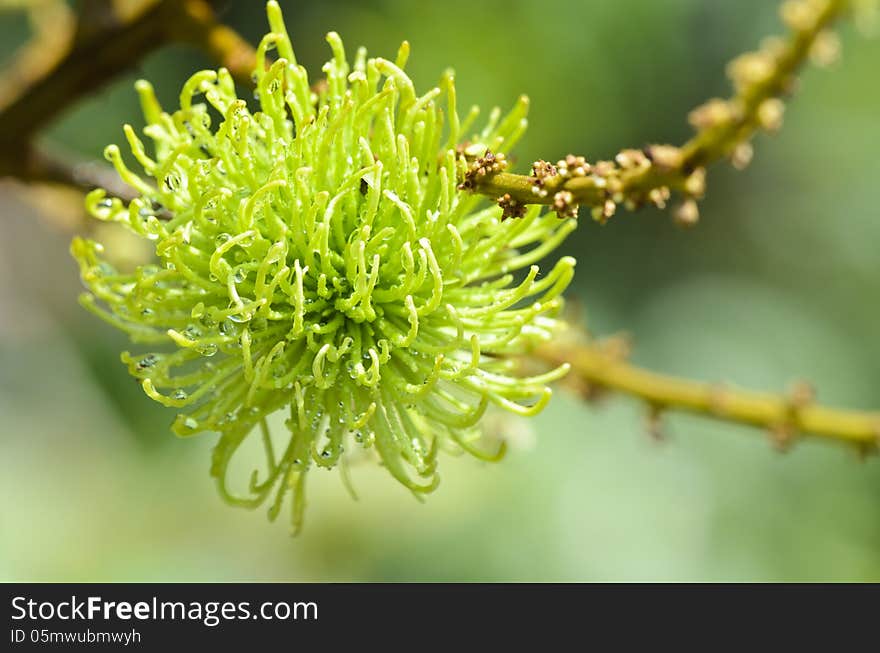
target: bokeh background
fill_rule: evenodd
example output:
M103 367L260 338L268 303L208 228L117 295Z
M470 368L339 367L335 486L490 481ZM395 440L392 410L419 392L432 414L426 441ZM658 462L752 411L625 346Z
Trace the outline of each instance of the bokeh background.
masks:
M773 451L764 433L684 415L666 418L667 441L653 442L644 429L644 408L626 397L587 406L561 392L529 427L516 426L516 447L500 465L445 457L440 489L422 506L373 464L352 469L360 501L351 501L335 472L311 474L305 532L291 539L284 521L268 524L263 511L236 510L221 503L207 474L213 435L179 440L167 430L174 413L148 400L117 360L125 338L78 307L79 280L67 248L72 234L88 231L77 201L0 182L0 580L626 581L880 580L880 463L828 444L805 442L783 457ZM636 362L673 373L781 392L800 377L816 382L821 400L855 408L880 407L880 219L877 196L880 173L880 42L845 26L843 60L829 70L809 69L779 135L757 138L755 162L741 173L724 164L713 169L699 228L681 232L658 210L618 215L604 228L585 220L564 249L580 260L571 296L579 301L594 333L633 333ZM328 54L323 33L336 29L351 49L364 43L372 54L393 55L404 37L414 46L408 70L423 91L449 66L456 68L460 102L508 106L524 91L532 97L531 128L517 152L522 171L534 157L555 159L572 150L598 160L623 147L687 139L686 112L707 97L728 94L724 63L780 29L774 1L761 0L562 0L448 0L352 0L348 2L282 2L299 58L316 77ZM106 143L122 141L121 124L140 117L132 82L146 76L170 107L191 71L213 65L192 48L166 47L103 91L67 112L43 137L50 146L96 160ZM261 1L229 1L223 18L255 42L266 27ZM0 12L0 57L5 61L28 34L27 22L16 12Z

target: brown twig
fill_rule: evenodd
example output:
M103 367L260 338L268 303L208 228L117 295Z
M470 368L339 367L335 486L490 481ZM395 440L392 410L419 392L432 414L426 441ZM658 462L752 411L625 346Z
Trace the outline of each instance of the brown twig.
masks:
M761 50L741 56L731 64L728 71L736 87L736 94L728 100L713 100L691 113L691 122L699 132L680 148L664 145L647 147L642 150L623 150L614 162L606 161L569 168L559 161L565 173L540 177L497 172L480 176L470 189L493 198L506 196L515 203L555 205L561 202L594 208L593 217L604 222L621 203L632 209L648 202L663 207L673 190L685 198L675 217L687 225L697 219L696 200L701 198L705 189L705 167L723 158L732 156L735 164L746 164L752 149L748 142L758 129L775 130L781 120L782 104L780 99L792 90L795 73L818 47L828 42L828 27L849 8L850 0L791 0L783 4L783 15L791 30L788 41L768 41Z
M0 177L9 176L28 181L64 183L87 190L100 185L122 197L130 196L131 192L97 165L72 163L36 148L33 144L33 136L67 108L130 68L156 49L172 41L188 42L215 56L220 64L227 66L237 81L250 84L250 70L255 57L252 47L231 29L219 23L209 0L145 0L123 17L114 13L113 4L96 0L85 5L74 37L67 52L39 75L20 75L19 83L0 97L6 99L0 106ZM89 19L89 13L105 16L99 21ZM51 33L42 33L37 38L51 38Z

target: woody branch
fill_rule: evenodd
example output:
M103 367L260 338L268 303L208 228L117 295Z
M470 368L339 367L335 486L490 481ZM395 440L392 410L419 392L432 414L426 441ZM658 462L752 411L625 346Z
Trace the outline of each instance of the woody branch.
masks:
M780 127L784 108L782 99L794 90L797 70L810 58L822 64L834 59L837 49L836 37L829 27L850 8L849 0L789 0L783 4L781 14L790 31L788 39L768 39L760 50L744 54L731 62L727 70L735 86L735 95L727 100L713 99L691 112L689 118L698 133L682 146L650 145L642 149L624 149L611 161L588 162L585 157L570 155L556 164L540 161L534 162L531 176L504 172L505 165L487 165L484 159L475 160L462 184L464 188L496 199L509 216L516 207L531 204L551 205L562 215L576 215L578 206L590 207L595 219L603 222L612 216L620 204L631 210L648 203L664 208L672 193L677 193L682 199L675 212L675 218L680 224L690 225L698 220L697 202L705 193L706 166L729 156L737 167L745 166L751 157L750 140L758 130L775 131Z

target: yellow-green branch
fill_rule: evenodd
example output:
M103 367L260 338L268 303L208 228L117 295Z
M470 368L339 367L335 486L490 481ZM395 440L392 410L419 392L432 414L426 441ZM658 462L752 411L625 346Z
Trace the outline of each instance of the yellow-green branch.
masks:
M570 156L555 166L537 161L532 177L500 171L474 176L465 186L505 203L554 205L561 211L579 205L593 208L595 218L603 221L612 215L620 203L632 209L649 202L663 207L673 191L685 198L675 217L686 224L695 221L698 215L695 201L703 196L705 167L725 157L732 157L736 165L746 165L751 153L750 138L760 129L772 131L779 127L783 109L781 98L793 90L796 72L811 55L820 61L833 56L835 40L827 28L848 9L851 0L791 0L783 4L782 14L791 31L787 40L768 40L760 50L743 55L730 64L728 72L736 88L736 94L728 100L713 99L692 112L689 118L698 133L680 148L669 146L649 146L641 150L623 150L614 162L604 161L592 165Z
M569 384L586 398L593 397L596 390L611 390L641 399L648 405L654 416L666 410L683 411L761 428L768 432L777 444L786 445L800 433L855 446L865 453L875 450L880 442L880 412L861 412L822 406L814 402L811 392L805 386L787 396L776 395L659 374L630 364L618 347L608 347L596 342L580 343L562 342L545 346L534 353L535 358L551 365L567 362L572 365Z

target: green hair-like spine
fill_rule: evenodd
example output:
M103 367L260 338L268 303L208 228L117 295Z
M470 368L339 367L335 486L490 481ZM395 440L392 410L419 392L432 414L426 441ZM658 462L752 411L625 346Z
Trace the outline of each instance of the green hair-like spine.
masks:
M546 384L566 373L566 365L542 376L517 376L511 358L550 338L560 325L561 295L573 276L574 260L565 256L543 277L535 264L564 240L577 224L529 208L521 219L503 221L499 207L480 208L479 198L457 189L469 163L459 142L477 113L460 123L452 75L420 97L403 69L409 52L405 42L394 62L358 52L350 68L339 35L327 34L333 57L323 68L327 82L310 88L306 71L298 65L277 3L268 2L270 31L259 44L255 81L261 110L252 113L226 70L197 72L182 86L179 111L164 113L147 81L137 82L152 154L129 124L123 127L130 149L146 176L130 171L115 144L104 151L119 173L141 196L126 204L97 189L87 197L87 208L97 219L119 223L154 244L158 262L123 274L103 260L101 244L78 238L71 245L85 284L84 306L154 351L121 357L151 399L181 411L172 428L181 437L210 429L220 433L211 468L223 497L234 504L255 507L271 497L270 517L276 517L287 492L293 490L292 519L295 529L302 523L304 478L310 466L333 467L355 446L374 450L391 475L419 496L437 485L436 456L439 449L461 450L492 460L503 452L481 449L479 420L490 403L525 417L541 411L552 394ZM509 151L526 126L524 97L503 120L496 109L466 151ZM269 471L253 474L243 495L229 489L226 471L245 438L261 431ZM281 409L289 410L287 445L275 452L265 417ZM269 50L277 50L278 60L266 61Z

